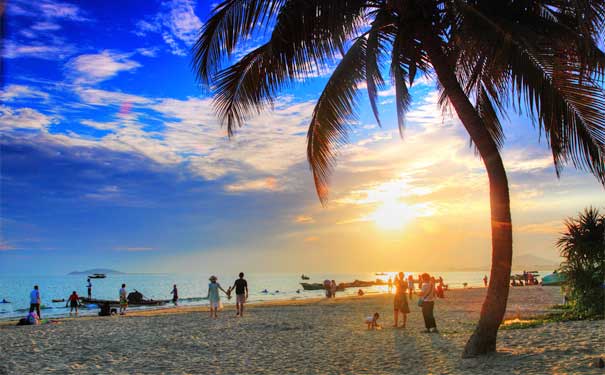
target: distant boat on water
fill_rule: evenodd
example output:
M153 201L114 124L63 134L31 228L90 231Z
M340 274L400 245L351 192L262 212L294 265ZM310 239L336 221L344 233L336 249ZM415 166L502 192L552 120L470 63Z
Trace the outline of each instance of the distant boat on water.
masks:
M304 274L302 274L301 277L302 280L309 280L310 278L310 277Z
M95 273L93 274L88 276L88 278L93 279L99 279L106 278L106 275L102 273Z

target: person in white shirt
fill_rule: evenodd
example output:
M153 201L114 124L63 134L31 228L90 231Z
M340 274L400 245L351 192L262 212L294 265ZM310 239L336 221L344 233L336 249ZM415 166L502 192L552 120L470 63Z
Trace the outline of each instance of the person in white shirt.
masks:
M120 307L119 311L121 315L125 315L124 314L128 306L126 284L122 284L122 288L119 291Z
M435 288L434 283L435 282L431 282L431 278L429 274L425 273L421 275L422 283L422 287L420 293L418 293L420 301L419 304L421 307L426 329L425 333L430 333L431 331L436 333L438 332L434 315Z
M36 311L38 318L40 318L41 317L40 310L41 299L38 285L35 285L33 290L31 291L30 296L30 307L29 311L30 313Z

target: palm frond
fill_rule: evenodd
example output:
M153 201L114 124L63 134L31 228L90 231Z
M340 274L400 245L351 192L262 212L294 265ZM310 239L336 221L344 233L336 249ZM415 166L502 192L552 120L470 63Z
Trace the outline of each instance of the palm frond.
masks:
M203 25L200 35L193 48L194 53L192 63L198 79L203 83L208 84L213 74L219 70L223 59L231 55L241 40L251 36L255 30L262 30L268 26L286 0L225 0L214 8L212 17Z
M326 204L328 196L328 184L329 176L335 160L334 149L347 139L347 123L354 114L355 103L357 95L357 85L362 82L366 76L365 68L367 45L366 38L358 38L349 49L329 79L315 107L307 136L307 157L313 174L316 190L322 204Z
M272 103L278 90L296 81L311 77L320 71L328 68L351 35L357 33L361 24L364 2L360 0L353 1L357 6L350 6L352 1L338 0L324 3L320 0L290 0L281 7L270 40L262 46L257 48L246 55L240 61L216 74L215 107L222 124L227 124L228 134L232 135L237 127L241 127L249 115L260 111Z

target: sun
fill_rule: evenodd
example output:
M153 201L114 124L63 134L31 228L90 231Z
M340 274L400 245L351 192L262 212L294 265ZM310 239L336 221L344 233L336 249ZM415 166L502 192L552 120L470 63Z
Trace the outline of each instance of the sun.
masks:
M385 202L380 206L371 214L371 218L378 227L385 230L401 230L411 221L416 217L413 208L402 202L390 201L392 202Z

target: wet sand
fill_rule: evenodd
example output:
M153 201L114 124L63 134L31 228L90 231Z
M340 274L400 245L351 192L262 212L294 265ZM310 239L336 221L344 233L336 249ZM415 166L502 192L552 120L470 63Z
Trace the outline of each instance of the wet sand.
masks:
M221 312L218 319L210 319L205 308L182 308L137 312L124 316L63 319L54 324L19 327L4 325L0 328L0 374L50 373L183 374L529 374L605 374L604 370L590 367L590 363L599 356L605 358L605 321L590 321L551 323L534 328L500 331L497 354L473 359L461 359L462 350L478 318L485 288L448 291L445 298L436 303L435 314L440 334L422 334L423 320L415 299L411 303L407 329L392 328L392 296L386 295L270 303L250 306L243 318L236 318L232 307ZM511 289L507 318L526 318L545 313L553 305L562 301L557 287L525 287ZM364 318L374 312L381 313L382 330L368 331L363 323Z

